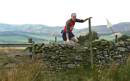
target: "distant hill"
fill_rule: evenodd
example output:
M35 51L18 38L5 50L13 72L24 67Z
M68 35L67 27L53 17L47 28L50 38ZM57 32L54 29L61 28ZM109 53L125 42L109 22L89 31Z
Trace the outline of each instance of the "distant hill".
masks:
M42 42L52 40L54 40L54 36L61 37L60 34L59 30L60 31L64 28L60 27L50 27L45 25L33 24L16 25L4 24L0 24L0 43L5 43L3 42L10 43L14 43L12 42L16 43L23 42L27 42L28 37L29 38L31 38L35 41L39 41L40 40ZM10 40L8 40L8 38L13 38ZM26 41L23 41L24 40Z
M43 42L44 41L54 40L54 36L57 36L60 41L61 39L61 31L63 28L64 27L55 26L57 27L52 27L44 25L38 24L26 24L22 25L4 24L1 23L0 26L0 43L8 43L12 42L11 43L15 42L15 43L17 42L18 43L22 41L23 42L27 42L28 37L29 38L33 38L33 40L38 41L39 41L39 40ZM114 24L112 27L112 29L116 32L122 32L130 35L130 22L120 22L122 23ZM96 31L99 35L105 35L110 34L112 33L110 29L105 26L107 25L99 25L97 26L92 26L92 31ZM87 33L88 33L88 28L84 28L86 29L74 29L74 31L75 35L80 36L78 35L83 35Z
M130 30L130 22L120 22L122 23L114 24L112 27L113 31L116 32L125 32L123 33L127 32L127 35ZM106 25L99 25L97 26L92 26L92 31L96 31L97 33L102 35L105 34L111 34L112 32L109 28L108 29ZM81 28L80 32L86 32L86 30L88 31L87 27L86 29L82 29Z
M122 23L114 24L112 28L115 29L113 30L117 32L130 31L130 22L120 22Z
M46 34L50 33L54 33L57 32L55 33L59 32L60 29L61 31L62 27L57 27L59 26L55 27L52 27L44 25L36 24L30 24L18 25L14 25L4 24L0 24L0 32L5 31L11 31L9 32L13 31L17 32L15 31L20 32L25 32L32 33L43 34L47 33Z

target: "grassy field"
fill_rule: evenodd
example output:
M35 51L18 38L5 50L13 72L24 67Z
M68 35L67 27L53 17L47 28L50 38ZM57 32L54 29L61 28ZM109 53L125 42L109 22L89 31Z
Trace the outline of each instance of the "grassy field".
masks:
M0 81L129 81L130 77L130 64L128 60L128 63L125 65L120 66L118 65L112 65L108 68L109 67L96 67L95 65L94 69L90 69L89 67L82 67L74 69L72 69L64 71L57 72L51 71L48 70L42 61L38 60L34 60L36 61L30 61L25 63L19 64L10 65L11 68L7 68L7 66L3 66L0 71Z
M115 39L115 37L111 35L103 35L105 36L100 36L100 39L103 39L111 41Z
M47 67L44 62L40 57L40 59L34 58L36 59L32 59L27 56L20 56L16 57L10 56L7 54L14 53L23 52L23 48L19 49L17 48L15 49L11 48L7 50L7 48L5 49L6 53L5 55L3 51L1 51L5 48L1 48L0 51L1 55L0 56L0 81L130 81L130 58L128 59L126 64L122 65L117 65L113 63L112 65L108 66L99 66L95 65L93 69L90 68L90 66L85 66L87 67L81 66L80 67L73 69L69 69L62 71L52 71L49 69Z
M15 56L13 55L23 55L28 51L24 51L26 50L26 47L0 47L0 55Z

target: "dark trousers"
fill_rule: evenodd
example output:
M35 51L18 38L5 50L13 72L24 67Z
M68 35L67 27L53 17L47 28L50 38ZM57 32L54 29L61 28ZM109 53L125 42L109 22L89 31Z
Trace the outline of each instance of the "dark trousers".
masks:
M63 31L62 33L62 37L65 42L67 40L66 36L66 32ZM69 38L69 40L72 40L70 39L74 37L74 34L72 32L68 32Z

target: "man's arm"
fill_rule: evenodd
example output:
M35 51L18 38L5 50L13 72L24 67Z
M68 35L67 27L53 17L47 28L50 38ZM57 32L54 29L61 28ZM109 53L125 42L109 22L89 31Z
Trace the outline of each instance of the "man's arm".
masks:
M93 17L90 17L83 20L84 19L76 19L76 22L78 22L82 23L90 19L91 18Z
M80 22L81 23L86 22L82 19L76 19L76 22Z

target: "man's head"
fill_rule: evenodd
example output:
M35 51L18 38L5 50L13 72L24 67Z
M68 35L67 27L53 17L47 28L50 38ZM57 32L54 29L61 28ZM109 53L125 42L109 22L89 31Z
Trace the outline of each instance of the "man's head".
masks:
M71 16L71 18L74 22L76 19L76 13L72 13Z

